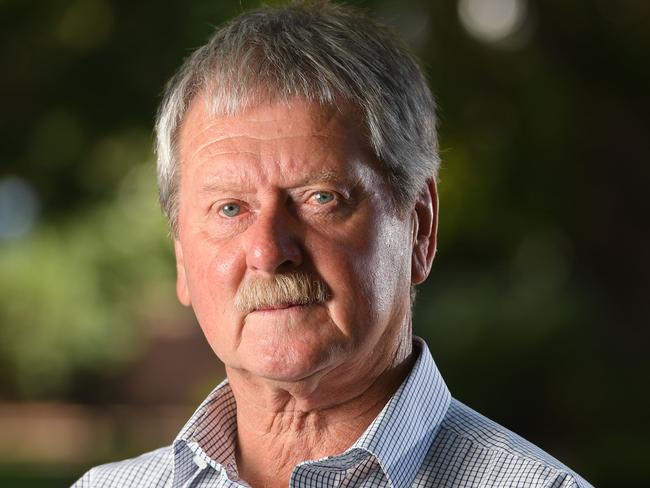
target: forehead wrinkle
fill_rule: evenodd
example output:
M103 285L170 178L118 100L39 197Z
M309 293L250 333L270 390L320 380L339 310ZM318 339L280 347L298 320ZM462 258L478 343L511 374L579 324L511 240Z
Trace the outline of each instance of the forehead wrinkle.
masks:
M237 179L227 179L222 176L217 178L209 179L201 186L201 191L205 193L224 192L249 193L254 193L254 190L250 190L256 186L252 184L250 177L247 175L238 177Z
M305 138L321 140L324 141L336 139L343 141L347 140L346 135L322 134L301 134L295 135L283 134L273 137L264 137L235 134L226 136L221 138L213 139L202 144L193 150L187 157L192 159L214 145L229 145L236 146L231 149L226 149L221 152L208 152L208 157L214 157L229 154L245 154L250 155L260 160L261 147L258 151L246 150L241 150L237 148L238 142L242 142L249 141L261 143L282 140L293 140ZM192 140L188 141L190 148L193 140L198 139L201 134L196 134Z
M334 139L347 140L348 138L346 134L335 134L329 133L325 134L321 133L312 133L307 131L303 134L283 134L281 133L274 136L269 136L263 137L259 135L239 134L228 134L223 137L213 139L207 142L200 147L199 150L206 146L223 142L228 140L239 141L237 140L248 141L256 141L263 142L274 141L284 139L315 138L313 139ZM198 138L201 134L197 134L194 139Z
M259 142L305 138L326 141L341 140L341 148L347 145L349 137L347 133L348 127L341 117L347 118L332 107L312 107L307 114L308 122L304 132L299 134L278 132L278 124L283 125L282 121L288 121L287 127L290 132L302 124L292 119L291 104L287 104L287 112L278 117L265 117L256 110L247 113L230 116L212 116L197 99L188 112L184 123L181 129L181 145L193 152L186 157L191 160L211 145L222 143L227 139L246 141L250 140ZM254 124L254 128L249 127L237 133L230 132L239 122L246 125ZM192 148L202 137L209 140L196 148ZM257 132L254 136L249 132ZM181 147L181 157L184 152ZM259 132L258 128L264 129ZM258 133L262 132L264 137Z
M343 149L343 144L334 149L330 148L326 145L313 145L311 153L305 158L300 158L291 154L291 148L286 152L279 154L273 151L269 155L264 147L248 149L248 145L244 144L245 149L239 149L236 140L225 144L225 140L209 142L199 147L186 158L190 161L196 161L199 166L207 166L224 162L231 158L233 163L253 162L259 164L261 168L271 170L271 166L267 167L263 162L270 156L272 160L270 164L281 164L282 160L293 171L300 171L301 167L305 166L309 167L312 163L319 163L326 164L333 159L337 161L340 155L339 151ZM317 181L330 181L341 180L340 176L336 176L331 170L323 170L312 180ZM232 147L222 147L226 145ZM215 144L217 147L212 148Z
M292 108L293 104L289 103L286 107L287 113L277 117L262 117L255 108L243 113L228 116L220 115L211 115L207 110L194 107L201 112L197 114L192 110L194 117L199 119L194 123L200 126L199 133L215 130L216 134L221 134L226 130L230 130L233 121L242 122L248 125L253 124L257 127L270 126L268 131L277 130L279 124L288 120L288 126L295 127L295 113ZM337 125L342 114L333 107L323 106L314 106L310 103L309 111L306 115L309 123L305 134L298 134L290 137L315 136L334 137L329 128ZM261 140L272 140L276 137L255 137ZM245 137L245 134L232 136ZM284 137L282 134L277 137Z
M247 171L242 175L232 179L228 176L215 176L204 183L200 189L204 192L230 192L255 193L260 185L255 185ZM312 185L320 183L334 183L341 184L346 183L347 185L354 186L358 183L357 179L351 181L347 181L346 177L336 170L325 169L321 171L307 176L301 180L295 182L288 186L289 189Z
M192 153L188 156L192 159L198 155L201 156L204 152L209 157L211 157L228 154L249 154L254 155L257 159L260 156L254 151L242 151L236 147L235 137L231 136L225 136L220 138L211 138L197 147L193 149ZM216 152L210 151L210 148L216 145L221 146L225 146L221 152ZM188 143L192 148L192 142L195 141L201 137L203 131L199 131L192 140L188 141Z

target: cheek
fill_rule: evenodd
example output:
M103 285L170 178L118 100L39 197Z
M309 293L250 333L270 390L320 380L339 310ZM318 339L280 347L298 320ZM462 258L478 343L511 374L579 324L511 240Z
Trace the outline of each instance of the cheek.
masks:
M236 252L229 252L224 246L217 249L211 245L194 248L189 258L192 265L188 282L192 299L192 307L203 333L214 352L223 362L230 363L236 346L241 324L240 318L233 310L234 297L238 288L242 275L240 261Z
M377 265L374 271L375 275L374 279L376 292L382 313L388 313L395 310L395 304L404 299L410 300L410 282L411 264L410 235L409 230L400 225L387 225L381 235L381 241L378 245Z
M394 224L383 219L369 219L344 236L324 235L312 241L311 251L315 266L332 290L334 300L332 304L331 313L333 321L341 328L349 329L349 333L369 327L373 323L383 322L382 318L390 314L394 309L394 302L399 299L399 290L401 286L408 292L408 275L404 273L407 257L405 239L400 226L396 228Z
M203 323L204 319L208 319L213 315L221 315L229 312L232 299L237 289L241 275L241 260L237 253L225 246L219 247L207 244L200 244L191 248L189 255L186 260L190 265L188 272L188 283L195 312L199 321Z
M391 313L395 310L395 303L400 301L403 297L409 294L410 270L410 256L408 240L408 236L401 222L397 221L376 219L372 229L366 231L366 239L354 249L348 261L351 271L352 279L357 282L355 286L358 291L359 297L372 314L372 318L376 320Z

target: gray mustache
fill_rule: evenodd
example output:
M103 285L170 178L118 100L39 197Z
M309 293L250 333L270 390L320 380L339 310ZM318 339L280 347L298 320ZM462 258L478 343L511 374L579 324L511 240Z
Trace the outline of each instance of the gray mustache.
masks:
M319 278L304 272L293 272L295 273L277 275L267 279L258 279L245 282L241 285L235 298L235 307L237 311L246 314L258 309L290 305L307 305L323 303L329 298L330 294L327 284Z

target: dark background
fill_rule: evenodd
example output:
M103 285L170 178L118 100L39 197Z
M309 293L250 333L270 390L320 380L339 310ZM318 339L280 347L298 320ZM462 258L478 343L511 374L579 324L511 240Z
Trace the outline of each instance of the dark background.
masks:
M643 0L598 1L534 0L408 0L397 2L353 2L398 29L421 58L439 105L442 155L440 249L430 278L417 297L415 328L427 341L455 397L541 446L599 487L646 486L650 483L649 410L650 240L647 232L650 137L650 3ZM171 242L156 203L151 127L162 87L186 55L205 40L214 25L258 3L251 1L158 1L60 0L48 2L6 0L0 3L0 326L0 474L1 486L59 486L68 484L92 464L122 458L170 442L198 402L224 376L189 312L175 302Z

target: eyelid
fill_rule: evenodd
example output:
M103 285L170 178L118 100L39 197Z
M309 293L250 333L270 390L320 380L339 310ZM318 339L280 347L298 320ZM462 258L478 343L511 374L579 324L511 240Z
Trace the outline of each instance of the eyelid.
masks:
M320 192L331 193L340 199L344 200L350 197L351 190L349 187L340 185L330 185L325 183L320 185L311 185L300 190L300 194L307 195L307 199L308 198L315 194Z

